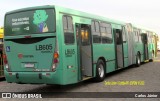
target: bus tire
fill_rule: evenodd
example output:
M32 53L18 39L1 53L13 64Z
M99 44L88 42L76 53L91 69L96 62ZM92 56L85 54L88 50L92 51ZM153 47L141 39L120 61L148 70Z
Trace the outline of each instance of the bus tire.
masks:
M139 67L141 64L140 54L138 53L136 57L136 67Z
M100 82L104 80L105 78L105 65L103 61L104 60L98 60L96 67L96 74L95 81Z

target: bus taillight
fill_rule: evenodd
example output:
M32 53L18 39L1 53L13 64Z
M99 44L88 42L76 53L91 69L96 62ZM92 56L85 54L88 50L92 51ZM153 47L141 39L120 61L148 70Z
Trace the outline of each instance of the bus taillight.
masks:
M7 71L11 71L10 70L8 63L7 57L6 54L3 54L3 56L4 66L6 67Z
M58 63L58 59L54 59L54 63Z
M8 64L8 62L6 54L3 54L3 57L4 65Z
M55 71L59 62L59 56L58 45L58 41L56 39L56 44L53 56L53 62L52 67L52 71Z
M54 63L58 63L58 60L59 56L58 52L55 52L54 55Z
M55 71L58 63L59 62L58 57L59 59L59 55L58 52L54 52L54 56L53 54L54 59L53 60L52 71Z
M54 54L54 58L58 58L59 56L58 52L55 52Z

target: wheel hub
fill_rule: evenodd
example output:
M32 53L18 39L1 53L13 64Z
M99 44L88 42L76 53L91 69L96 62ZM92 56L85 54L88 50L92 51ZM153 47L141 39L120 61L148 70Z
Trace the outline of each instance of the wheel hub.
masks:
M104 72L103 65L100 65L98 69L99 72L99 76L102 78L104 76Z

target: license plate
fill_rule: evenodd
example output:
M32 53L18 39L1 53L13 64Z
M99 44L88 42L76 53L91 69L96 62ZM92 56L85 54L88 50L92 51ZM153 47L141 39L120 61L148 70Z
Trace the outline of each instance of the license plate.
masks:
M33 68L34 67L34 63L26 63L25 62L24 67L29 68Z

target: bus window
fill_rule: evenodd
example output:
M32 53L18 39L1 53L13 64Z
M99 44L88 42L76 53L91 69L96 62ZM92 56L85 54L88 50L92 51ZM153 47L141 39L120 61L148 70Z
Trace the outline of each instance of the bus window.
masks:
M139 30L138 28L139 34L139 42L142 43L141 32L140 28Z
M111 28L110 24L109 24L102 22L101 23L101 28L100 26L101 31L102 43L112 43L112 37Z
M63 18L63 26L64 34L64 38L65 44L73 44L75 40L74 38L74 34L73 25L72 17L64 15Z
M117 29L115 34L116 38L116 41L117 45L121 45L122 43L122 41L121 30Z
M138 42L138 33L136 28L134 28L134 30L135 42Z
M101 43L100 30L99 26L99 22L97 21L92 21L92 31L93 39L93 43Z
M89 41L90 37L89 39L90 35L89 37L89 32L87 28L82 28L81 31L81 41L83 45L87 45L90 44L90 39Z
M150 42L150 34L151 33L147 32L147 36L148 40L147 38L149 44Z
M123 37L123 43L126 43L126 31L124 26L122 31Z
M67 17L63 17L63 28L65 32L67 29Z
M56 25L55 18L55 13L54 9L35 9L37 10L32 10L19 12L7 14L5 17L5 28L4 26L6 33L5 31L5 36L11 36L20 35L37 34L51 33L55 32L56 27L55 23Z

